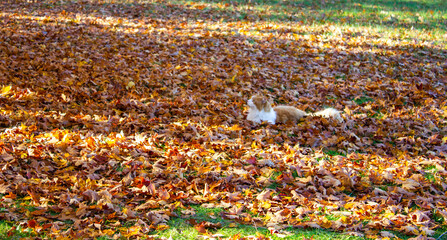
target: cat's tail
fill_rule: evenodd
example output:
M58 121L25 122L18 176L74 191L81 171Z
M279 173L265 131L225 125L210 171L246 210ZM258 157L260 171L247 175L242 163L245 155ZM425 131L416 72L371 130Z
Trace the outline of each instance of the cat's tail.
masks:
M312 114L309 115L312 116L318 116L326 118L333 118L339 121L339 122L343 122L343 119L340 114L340 111L337 110L333 108L327 108L321 111L316 112Z

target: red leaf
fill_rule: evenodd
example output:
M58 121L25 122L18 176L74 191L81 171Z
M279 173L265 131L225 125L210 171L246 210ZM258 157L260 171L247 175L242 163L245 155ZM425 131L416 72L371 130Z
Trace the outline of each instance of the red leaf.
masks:
M29 228L33 228L34 229L38 223L33 219L32 219L27 222L29 223L27 223Z
M253 156L246 160L247 163L254 165L256 165L257 161L257 159Z

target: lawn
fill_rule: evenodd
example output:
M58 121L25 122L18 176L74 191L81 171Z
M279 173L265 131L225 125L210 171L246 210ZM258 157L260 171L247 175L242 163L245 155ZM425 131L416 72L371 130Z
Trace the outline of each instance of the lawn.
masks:
M447 2L442 0L323 0L313 1L237 0L233 1L133 0L101 0L33 1L12 0L0 2L0 238L91 239L447 239L447 162ZM269 96L274 105L291 105L309 113L331 107L341 111L343 123L330 118L307 117L300 122L280 124L254 123L247 120L247 100L257 93Z

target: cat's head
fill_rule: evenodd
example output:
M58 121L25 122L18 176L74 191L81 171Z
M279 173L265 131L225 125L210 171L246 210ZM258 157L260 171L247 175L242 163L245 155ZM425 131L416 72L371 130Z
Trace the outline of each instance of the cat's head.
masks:
M271 109L271 105L272 103L269 97L263 95L257 94L253 96L252 97L252 98L248 100L248 102L247 103L250 108L260 111L264 110L265 111L270 111Z

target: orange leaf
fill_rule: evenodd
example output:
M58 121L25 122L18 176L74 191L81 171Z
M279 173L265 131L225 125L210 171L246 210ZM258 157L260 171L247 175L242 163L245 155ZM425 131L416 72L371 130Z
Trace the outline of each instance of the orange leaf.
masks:
M17 196L15 196L17 195L12 192L9 192L8 195L3 196L6 198L12 199L16 199Z
M29 228L33 228L33 229L39 224L33 219L32 219L28 221L27 224Z
M127 231L127 234L125 234L125 237L130 237L140 234L141 226L134 226L130 227Z
M165 201L170 199L170 195L167 191L163 189L159 189L158 192L161 199L165 200Z

